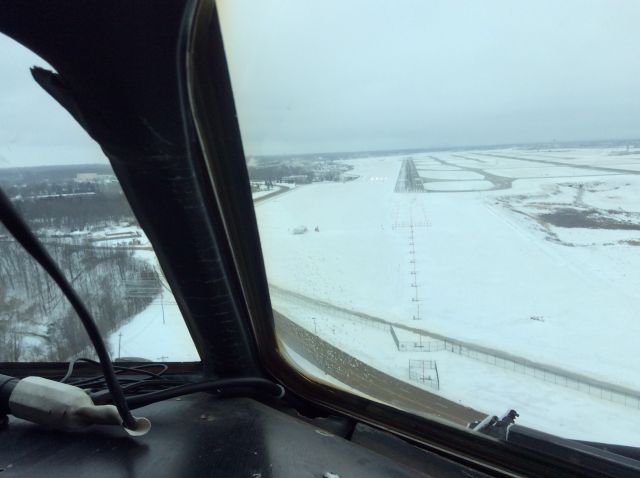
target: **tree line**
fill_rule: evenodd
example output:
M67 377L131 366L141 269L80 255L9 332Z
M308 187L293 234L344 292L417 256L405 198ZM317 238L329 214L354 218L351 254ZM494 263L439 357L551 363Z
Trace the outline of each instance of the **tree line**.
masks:
M260 181L269 180L275 182L281 182L283 177L295 175L313 175L310 169L306 167L294 166L283 164L278 164L276 165L262 166L258 167L254 166L248 166L248 171L250 180L255 181Z
M90 342L76 314L57 286L33 259L14 241L3 239L0 243L0 361L65 361L90 347ZM144 297L130 296L127 290L127 281L133 281L143 278L157 278L157 274L151 265L134 257L133 251L116 248L110 249L97 249L71 244L47 244L48 251L91 312L104 338L126 323L131 317L145 309L160 291L160 281L153 281L148 295Z
M79 196L54 196L42 198L20 199L13 201L16 207L22 216L34 229L47 228L70 231L79 230L84 230L92 226L107 222L135 221L134 216L126 199L123 194L113 194L102 192L96 192L95 194Z

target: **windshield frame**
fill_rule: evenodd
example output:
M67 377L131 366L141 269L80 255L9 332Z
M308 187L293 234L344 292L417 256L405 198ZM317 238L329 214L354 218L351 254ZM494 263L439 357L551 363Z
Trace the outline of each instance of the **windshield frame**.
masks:
M243 299L247 307L261 361L270 373L295 394L314 403L321 408L341 413L363 422L392 432L418 445L474 467L491 472L521 473L536 476L599 476L603 471L611 473L610 469L595 469L579 458L571 461L498 440L433 417L418 416L346 391L303 373L288 360L276 333L260 242L229 73L215 0L200 0L193 15L188 51L187 74L190 105L212 185L218 202L216 206L225 224L225 229L242 289Z

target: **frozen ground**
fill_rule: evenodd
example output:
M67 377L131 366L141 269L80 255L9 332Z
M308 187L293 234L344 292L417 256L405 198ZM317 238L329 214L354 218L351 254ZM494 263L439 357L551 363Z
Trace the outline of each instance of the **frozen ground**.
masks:
M162 291L145 310L133 317L131 321L112 334L108 340L115 357L138 357L156 361L199 361L199 356L180 311L161 273ZM154 252L150 250L140 250L135 253L137 258L145 260L160 270Z
M516 409L520 415L518 423L569 438L597 440L604 442L640 446L640 438L637 431L637 422L640 414L622 406L513 372L444 351L432 352L398 352L390 333L380 328L365 327L360 323L342 319L314 310L313 315L298 305L274 299L274 307L299 324L333 345L388 374L451 400L484 412L500 416L510 409ZM437 361L440 388L437 392L431 387L409 379L409 359ZM341 387L346 386L291 351L287 350L298 365L312 375Z
M158 296L144 311L133 317L131 321L110 336L109 341L114 357L137 357L157 361L198 361L199 357L181 314L176 304L167 302L166 295L163 302ZM122 333L121 340L120 355L118 355L120 335ZM164 322L162 311L164 306Z
M350 182L310 184L256 206L269 283L333 304L504 351L545 364L553 365L636 390L640 389L640 377L636 343L640 333L636 313L640 300L640 230L634 229L640 222L634 214L640 209L640 155L617 155L618 150L512 150L433 153L412 156L428 193L393 193L403 156L350 160L359 179ZM445 386L439 394L489 413L500 414L506 406L515 408L525 416L520 422L566 436L639 444L640 435L624 424L638 422L640 412L526 377L460 357L438 358ZM362 346L350 342L342 344L345 351L374 362L386 370L399 365L394 360L408 360L404 352L388 352L371 345L369 331L361 331ZM483 177L490 190L481 191L468 174L444 176L444 172L468 171ZM298 225L307 225L309 233L295 236L290 231ZM445 183L453 185L444 192L434 190ZM438 177L429 178L429 169L439 171Z

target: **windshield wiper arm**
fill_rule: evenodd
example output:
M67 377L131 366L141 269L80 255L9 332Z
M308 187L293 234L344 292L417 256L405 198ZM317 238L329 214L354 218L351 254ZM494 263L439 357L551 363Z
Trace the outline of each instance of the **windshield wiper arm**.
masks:
M627 454L619 454L604 448L605 445L596 446L591 443L568 439L527 427L515 424L515 419L520 415L514 410L510 410L501 418L491 415L480 421L471 423L468 428L508 443L525 448L560 459L571 462L604 476L621 477L635 477L640 476L640 460L635 459Z

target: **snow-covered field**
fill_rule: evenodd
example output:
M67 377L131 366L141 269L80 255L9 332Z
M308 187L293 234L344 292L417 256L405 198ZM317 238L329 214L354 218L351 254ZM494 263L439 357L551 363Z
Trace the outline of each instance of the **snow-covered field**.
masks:
M525 375L444 351L428 352L398 352L390 333L385 329L365 327L360 323L337 319L333 315L316 310L311 314L298 304L288 303L275 299L274 307L311 332L315 333L328 342L391 376L407 381L418 387L421 383L409 380L409 360L437 360L440 388L438 392L428 385L422 386L427 391L438 394L448 399L483 412L500 416L512 408L520 413L519 424L569 438L596 440L608 443L616 443L638 446L640 439L636 428L640 412L573 390L535 379ZM309 374L349 391L353 389L338 381L300 356L287 350L295 362Z
M142 358L154 361L198 361L199 357L181 314L175 302L168 302L165 294L164 300L158 297L142 312L132 318L130 322L111 335L108 340L115 358L121 357ZM162 309L164 307L164 320Z
M154 361L199 361L199 356L181 313L169 288L161 273L155 254L152 250L140 250L135 252L136 258L146 261L160 272L162 291L145 310L135 316L125 325L110 335L108 341L115 357L131 357L142 358Z
M498 350L640 391L640 365L636 345L640 330L636 314L640 300L640 219L635 214L640 208L640 155L618 155L621 151L583 149L544 151L510 149L506 150L429 153L412 156L427 193L395 193L394 188L403 156L349 160L359 178L348 183L315 183L255 205L270 284L340 306ZM487 413L500 414L513 407L521 414L520 423L571 437L639 445L640 435L631 425L640 419L640 410L632 409L459 356L437 352L441 384L439 394ZM330 340L347 352L407 381L407 353L379 346L374 332L364 329L339 333ZM291 230L305 224L310 232L294 236ZM293 320L305 314L299 308L286 314ZM274 302L283 311L296 305Z

